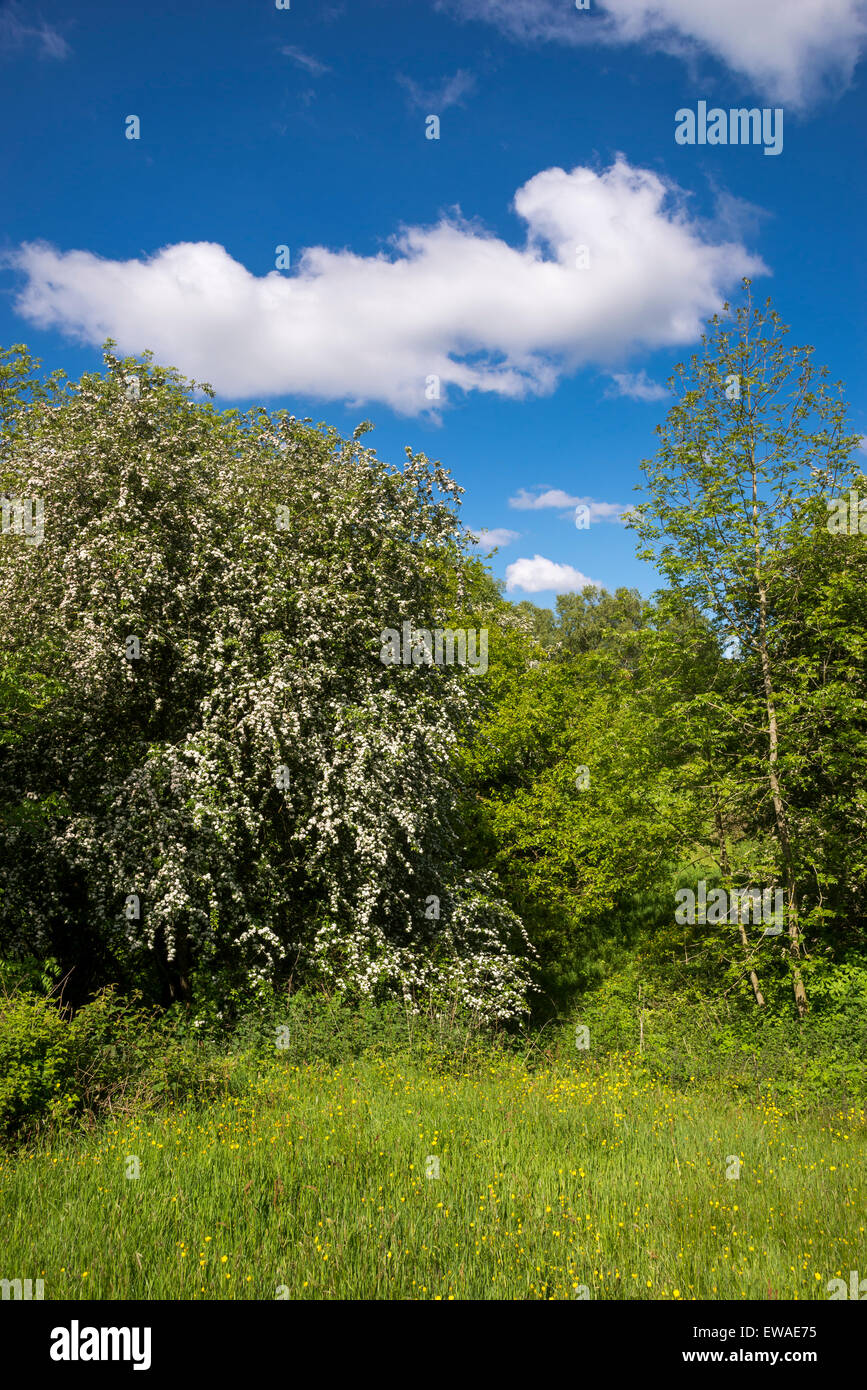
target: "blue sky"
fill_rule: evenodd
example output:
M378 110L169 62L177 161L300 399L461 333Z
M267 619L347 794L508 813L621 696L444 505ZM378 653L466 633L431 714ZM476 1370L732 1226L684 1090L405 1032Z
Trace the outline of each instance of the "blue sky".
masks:
M263 400L349 431L365 417L377 426L367 442L398 463L407 444L445 462L465 489L463 521L503 535L492 571L509 582L509 596L545 604L583 579L652 591L659 582L616 515L629 502L667 406L659 393L674 364L695 349L703 321L738 289L744 272L848 389L855 429L867 435L864 335L864 70L858 61L867 36L865 0L729 0L724 7L684 0L592 0L586 12L565 0L363 0L348 4L292 0L288 10L265 0L150 0L146 6L48 0L43 5L0 4L0 110L3 122L0 311L3 344L25 340L46 364L75 374L98 365L105 336L213 383L225 405ZM772 156L759 145L678 145L674 113L698 106L783 110L783 151ZM592 504L589 529L574 527L576 500ZM276 270L277 246L289 246L290 267ZM140 117L140 139L127 139L128 116ZM429 115L439 116L439 139L426 139Z

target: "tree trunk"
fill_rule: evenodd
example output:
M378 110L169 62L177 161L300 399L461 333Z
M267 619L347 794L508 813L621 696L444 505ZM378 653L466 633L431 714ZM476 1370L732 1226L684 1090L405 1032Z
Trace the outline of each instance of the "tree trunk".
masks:
M798 916L797 886L787 822L777 771L779 759L779 742L775 700L767 638L767 591L762 571L758 518L757 478L754 460L751 456L753 519L753 529L755 553L755 573L759 602L759 648L769 737L768 778L774 811L777 834L782 854L786 895L790 958L795 999L799 1017L803 1017L808 1009L807 997L798 961L801 955Z
M731 886L731 872L722 820L718 807L715 807L714 813L720 856L720 864L729 890ZM754 969L750 967L748 973L758 1008L765 1008L765 1000L760 988L758 978ZM744 926L740 919L740 913L738 913L738 928L744 950L745 956L749 959L749 945Z
M154 943L153 956L162 987L163 1003L166 1007L179 1001L188 1004L192 1001L192 991L190 981L190 958L189 945L184 928L180 926L177 930L174 956L169 956L164 930L160 929Z

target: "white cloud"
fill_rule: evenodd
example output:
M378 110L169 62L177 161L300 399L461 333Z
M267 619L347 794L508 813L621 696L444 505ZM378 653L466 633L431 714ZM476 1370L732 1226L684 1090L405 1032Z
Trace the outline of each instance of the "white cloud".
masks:
M557 563L537 554L532 559L524 557L506 567L506 590L511 592L517 589L529 593L552 591L556 593L579 592L589 585L600 588L601 584L589 578L570 565Z
M517 191L513 206L528 227L525 245L517 248L452 214L431 227L407 227L394 237L389 251L370 257L316 246L293 254L294 273L254 276L216 243L181 243L163 248L146 260L110 261L81 250L62 252L44 243L26 244L5 259L28 277L14 305L26 319L96 345L111 336L125 353L152 349L157 358L235 398L291 394L353 401L381 401L406 414L435 409L425 395L428 377L439 376L443 402L450 388L516 398L553 392L562 376L592 362L610 370L630 352L693 342L742 276L766 273L764 263L736 241L712 242L689 220L680 192L651 171L631 167L621 156L608 171L545 169ZM592 269L576 269L575 242L591 246Z
M627 508L622 504L598 502L588 497L571 496L561 489L547 489L535 494L521 487L515 497L509 498L509 506L519 510L572 509L581 504L589 508L589 521L619 521Z
M520 533L504 528L483 528L477 531L469 531L475 544L487 550L496 547L505 547L520 537Z
M452 106L463 104L464 98L475 90L476 80L472 73L463 69L459 69L452 77L444 80L437 87L423 88L411 78L401 74L396 79L407 91L414 106L428 113L438 114Z
M616 385L617 390L611 394L648 402L667 398L668 394L666 388L648 377L644 368L638 374L622 373L612 373L612 379Z
M592 11L581 12L565 0L439 0L439 6L465 18L490 22L518 41L547 40L575 45L597 42L616 44L643 42L669 52L691 54L699 50L714 56L775 100L797 105L814 97L822 87L843 88L851 79L867 29L867 3L863 0L724 0L592 0Z
M603 502L596 502L589 499L581 499L589 508L589 518L591 522L598 521L606 521L619 522L631 508L624 504L619 504Z
M281 55L289 57L294 63L313 75L318 76L331 71L330 67L303 50L296 46L283 46L280 50Z
M527 489L521 488L516 496L509 499L509 506L515 509L524 510L538 510L550 508L557 508L572 507L583 499L572 497L564 491L559 489L548 489L534 495L530 493Z
M0 9L0 52L16 50L34 43L39 45L39 56L63 60L70 56L71 50L67 42L57 30L41 19L35 24L29 24L25 21L30 17L21 5L13 1Z

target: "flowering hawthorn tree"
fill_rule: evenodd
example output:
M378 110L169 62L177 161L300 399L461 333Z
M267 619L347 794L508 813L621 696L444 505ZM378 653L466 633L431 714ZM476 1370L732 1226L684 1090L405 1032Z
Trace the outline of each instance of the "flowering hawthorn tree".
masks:
M386 665L380 659L382 630L402 626L455 627L473 584L457 514L459 489L446 470L409 450L403 468L390 467L361 442L366 425L349 439L278 410L218 411L210 392L145 359L120 361L107 345L104 372L67 384L60 373L40 383L23 348L0 357L1 486L12 499L41 502L42 539L25 525L0 536L2 727L0 731L0 832L4 869L0 892L0 930L16 950L57 955L79 993L108 978L158 976L166 997L189 999L196 978L258 983L283 977L322 982L350 996L400 992L415 1008L425 995L454 998L490 1019L520 1014L527 986L524 931L485 875L465 869L457 834L455 749L475 725L483 684L461 664Z

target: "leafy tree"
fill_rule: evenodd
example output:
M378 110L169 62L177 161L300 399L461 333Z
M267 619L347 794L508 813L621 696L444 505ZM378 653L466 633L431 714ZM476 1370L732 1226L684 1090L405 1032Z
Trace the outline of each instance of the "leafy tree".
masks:
M622 639L626 635L640 631L648 620L651 605L634 589L618 588L614 595L593 585L586 585L580 594L571 593L556 596L556 613L526 601L519 602L514 608L529 624L529 629L540 645L560 658L572 656L601 648L611 651L616 649L621 658L627 657L628 645ZM636 654L633 646L630 654Z
M736 661L736 678L729 682L726 698L715 706L720 721L712 752L719 758L717 786L739 780L749 794L752 821L772 836L785 889L791 978L799 1015L808 1007L803 971L802 917L808 884L815 886L815 817L797 815L796 803L814 753L808 733L816 721L805 714L833 704L834 672L824 668L825 637L808 653L799 635L805 594L817 580L815 557L817 522L825 501L848 474L857 437L848 430L841 384L833 390L827 385L827 369L814 366L811 347L786 346L787 331L768 302L764 310L754 306L746 280L746 302L733 313L727 304L702 339L702 352L676 368L670 385L676 399L659 433L660 452L644 464L647 494L635 523L644 544L641 557L656 560L674 588L707 616L721 649ZM839 611L836 593L821 600L814 587L810 604ZM853 644L842 639L851 658Z
M539 644L546 649L550 647L555 643L557 636L554 613L548 608L542 608L525 600L514 605L514 610L528 625L528 629Z
M615 650L623 657L627 651L627 644L622 640L624 636L641 631L649 619L651 606L635 589L618 588L614 595L594 586L586 586L580 594L573 593L557 596L557 629L561 651L574 655L598 649ZM633 655L636 649L633 645L631 649Z
M3 932L17 951L56 956L73 975L69 992L80 999L105 979L151 979L168 999L190 999L194 985L219 989L288 977L319 982L348 997L396 992L412 1006L426 994L448 995L488 1018L520 1014L526 986L522 926L499 898L489 875L466 864L456 835L454 749L480 716L482 680L461 664L383 664L383 630L480 626L491 597L479 565L465 558L457 512L460 490L445 470L408 450L403 468L389 467L362 443L364 425L349 439L283 413L220 411L172 370L113 355L108 345L105 374L33 385L25 356L7 357L2 486L45 503L44 540L36 546L17 534L0 537L0 600L8 619L0 638L7 733L0 744L0 833L5 874ZM32 801L41 816L22 819L15 809Z
M473 794L469 801L467 837L480 863L492 864L540 959L540 981L546 992L561 1001L594 978L614 943L624 944L624 906L668 878L672 848L676 840L667 806L666 773L657 759L653 717L637 706L632 673L611 653L599 651L557 660L515 633L500 648L489 673L490 702L487 719L461 759Z

